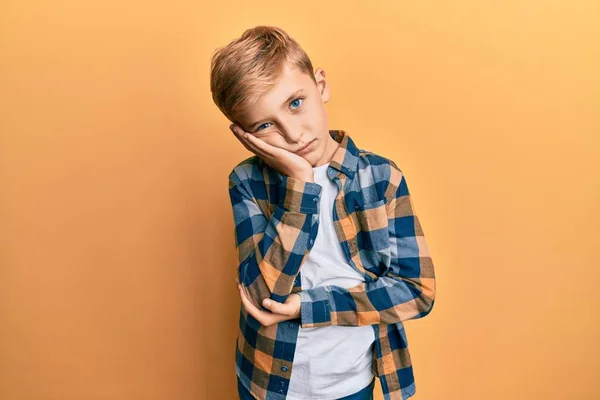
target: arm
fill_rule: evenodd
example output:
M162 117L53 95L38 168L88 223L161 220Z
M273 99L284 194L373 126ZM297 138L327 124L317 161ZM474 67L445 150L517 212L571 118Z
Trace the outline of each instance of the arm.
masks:
M435 297L435 282L434 269L425 238L418 218L414 212L414 207L404 175L394 162L390 161L390 178L386 194L390 194L387 206L391 261L389 267L384 274L374 281L360 284L350 288L343 288L335 285L316 287L299 293L302 299L301 308L301 327L311 327L334 325L359 326L383 323L392 324L405 320L423 317L431 311Z
M318 214L322 187L314 182L308 182L282 175L282 180L278 187L279 201L269 219L261 212L254 194L250 177L239 177L234 168L229 177L229 194L233 210L234 232L238 257L238 276L247 297L258 309L264 309L261 301L267 297L279 302L284 302L290 294L301 265L309 251L309 242L316 237L318 226Z

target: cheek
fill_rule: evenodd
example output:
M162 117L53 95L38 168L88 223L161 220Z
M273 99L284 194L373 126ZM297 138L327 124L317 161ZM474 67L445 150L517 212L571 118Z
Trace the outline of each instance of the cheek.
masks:
M273 132L272 134L265 136L261 138L260 139L270 145L278 148L285 147L285 141L282 136L278 133L277 132Z
M308 115L308 117L305 121L306 124L314 129L321 130L323 125L327 123L327 112L323 107L315 106Z

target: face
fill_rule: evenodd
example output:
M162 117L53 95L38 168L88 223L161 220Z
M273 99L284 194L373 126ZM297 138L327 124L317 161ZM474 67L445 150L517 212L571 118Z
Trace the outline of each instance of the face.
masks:
M325 104L330 99L330 89L325 77L325 72L319 67L315 73L316 85L308 75L290 64L286 64L279 80L271 89L260 96L257 102L237 118L237 123L247 132L275 147L281 148L294 153L304 158L314 167L324 164L331 159L339 144L329 135L328 121ZM298 150L310 143L306 150Z

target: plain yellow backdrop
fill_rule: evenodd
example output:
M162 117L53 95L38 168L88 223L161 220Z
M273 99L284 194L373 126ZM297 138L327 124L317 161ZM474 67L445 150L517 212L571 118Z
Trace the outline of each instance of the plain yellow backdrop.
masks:
M437 295L433 312L423 319L405 322L417 387L416 400L600 399L599 309L600 185L599 173L600 127L600 7L598 1L395 1L345 2L61 1L4 0L0 7L0 398L8 400L159 400L236 399L234 350L240 304L235 285L235 247L226 176L239 161L252 155L227 131L228 123L212 102L208 84L211 52L257 24L278 25L295 37L311 56L315 67L323 67L333 90L328 107L331 129L346 129L358 146L393 159L405 173L436 267ZM376 399L383 399L377 383Z

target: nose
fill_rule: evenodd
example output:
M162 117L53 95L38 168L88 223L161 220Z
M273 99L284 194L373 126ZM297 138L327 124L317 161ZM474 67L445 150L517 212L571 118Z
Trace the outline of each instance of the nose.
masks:
M288 143L295 143L293 144L299 143L302 136L302 131L293 125L293 124L282 122L280 125L281 134L285 139Z

